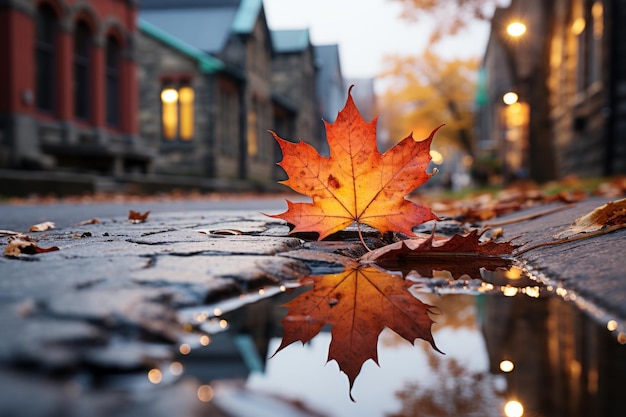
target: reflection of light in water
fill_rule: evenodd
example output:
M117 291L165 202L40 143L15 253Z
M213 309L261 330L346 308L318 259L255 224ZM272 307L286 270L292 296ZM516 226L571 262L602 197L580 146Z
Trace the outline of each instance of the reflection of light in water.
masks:
M508 360L504 360L502 361L501 361L499 366L502 372L511 372L514 368L514 364L512 361Z
M148 378L151 383L155 384L159 384L162 380L162 374L160 370L158 369L151 369L148 373Z
M524 288L524 293L528 296L532 298L539 298L540 294L540 288L537 286L533 286L535 287L528 287Z
M179 348L179 352L184 355L186 355L190 353L191 349L189 344L183 343L185 344L181 344Z
M613 320L610 320L607 324L607 328L609 331L613 331L617 329L618 325L617 321Z
M173 375L178 376L182 374L183 370L183 365L179 362L172 362L169 367L170 373Z
M566 289L562 288L557 288L556 290L556 294L562 297L565 297L567 295L568 291Z
M228 322L226 320L222 319L221 321L220 319L219 325L221 329L226 329L228 326Z
M507 402L504 408L504 412L507 417L520 417L523 415L524 411L522 404L520 402L513 400Z
M198 399L203 402L209 402L213 399L214 395L214 392L212 387L208 385L202 385L198 388L197 393Z
M211 340L209 336L207 335L203 335L201 336L200 337L200 344L203 346L207 346L210 344Z
M518 293L519 289L517 287L507 286L509 285L501 287L501 290L504 296L510 297L514 296Z
M522 277L523 273L523 270L519 267L513 266L508 270L504 272L505 277L508 279L512 280L516 280Z

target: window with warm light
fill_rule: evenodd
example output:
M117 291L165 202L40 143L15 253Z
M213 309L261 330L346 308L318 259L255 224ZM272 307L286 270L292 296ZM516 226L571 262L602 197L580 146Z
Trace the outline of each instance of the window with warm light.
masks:
M195 111L194 105L195 95L193 88L187 85L179 88L169 87L164 88L161 92L161 110L162 132L164 139L171 141L181 140L182 141L189 141L193 139L195 132L195 119L194 115Z

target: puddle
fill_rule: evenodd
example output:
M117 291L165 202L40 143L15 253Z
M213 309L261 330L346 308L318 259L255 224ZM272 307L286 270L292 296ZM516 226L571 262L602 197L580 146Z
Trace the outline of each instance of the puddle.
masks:
M443 271L430 278L388 273L369 267L314 278L301 288L268 288L225 303L181 311L189 336L181 343L179 356L161 374L176 378L193 377L202 384L197 396L228 415L239 416L431 416L624 416L623 389L626 384L626 336L618 330L622 324L611 321L603 323L568 300L553 286L543 286L516 268L455 279Z

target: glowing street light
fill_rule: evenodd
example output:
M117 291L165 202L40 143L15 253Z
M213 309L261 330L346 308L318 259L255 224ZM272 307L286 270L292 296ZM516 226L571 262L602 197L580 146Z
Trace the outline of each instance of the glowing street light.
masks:
M521 403L517 401L513 400L507 402L504 408L504 412L507 417L519 417L523 416L524 412L524 409Z
M510 91L510 92L505 93L502 98L503 102L507 105L511 105L517 103L519 98L518 94L514 92Z
M523 22L515 21L508 24L506 29L508 34L513 37L519 37L523 35L526 31L526 26Z

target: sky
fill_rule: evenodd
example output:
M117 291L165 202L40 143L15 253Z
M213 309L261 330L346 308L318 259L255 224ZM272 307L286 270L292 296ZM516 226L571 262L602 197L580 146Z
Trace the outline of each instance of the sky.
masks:
M365 78L374 77L385 69L384 59L387 54L418 55L423 51L435 22L423 18L419 23L408 22L400 18L402 4L388 0L264 0L265 13L271 30L309 28L313 44L338 44L343 75L347 78ZM441 44L437 52L448 58L458 58L481 57L484 53L489 32L489 25L485 22L476 22L467 30Z

